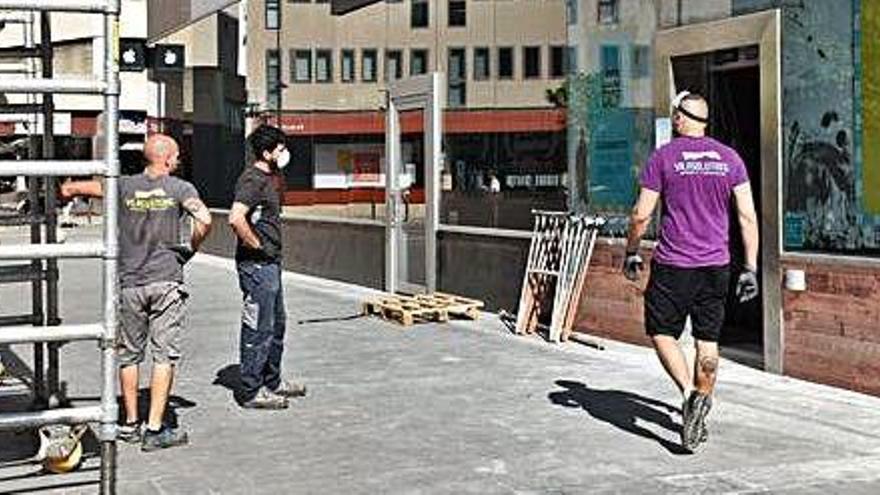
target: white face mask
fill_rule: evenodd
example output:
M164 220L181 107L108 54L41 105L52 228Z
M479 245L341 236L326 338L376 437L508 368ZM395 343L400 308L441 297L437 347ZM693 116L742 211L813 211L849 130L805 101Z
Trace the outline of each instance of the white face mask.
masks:
M279 155L276 161L276 164L279 169L283 169L289 164L291 157L289 149L284 149Z

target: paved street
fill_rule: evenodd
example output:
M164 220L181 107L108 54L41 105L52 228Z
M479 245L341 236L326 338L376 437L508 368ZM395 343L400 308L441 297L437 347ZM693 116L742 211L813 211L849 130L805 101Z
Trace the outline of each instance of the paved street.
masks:
M512 335L490 314L477 323L426 324L406 329L373 318L343 319L354 314L367 290L294 274L284 275L290 321L285 362L288 372L307 381L311 393L282 412L241 411L231 400L237 376L237 324L240 296L231 262L199 255L190 267L191 325L185 341L186 357L176 384L174 417L191 433L191 446L146 455L129 445L120 445L118 488L120 494L168 494L447 493L451 494L692 493L880 493L880 399L770 375L727 361L723 361L708 446L697 455L684 455L678 448L679 398L649 350L611 342L603 352L572 343L558 346ZM95 493L98 474L94 457L79 472L63 476L40 475L38 466L14 461L27 456L25 437L0 433L0 493ZM61 266L63 316L66 322L91 322L99 316L100 264L94 261L65 261ZM62 378L77 403L93 403L98 392L98 353L93 343L77 343L64 346ZM21 286L0 288L0 303L5 314L23 310L29 302ZM14 385L0 386L0 408L12 408L23 390ZM15 347L12 352L27 364L32 359L26 347ZM338 320L297 324L298 320L334 318ZM86 228L71 234L72 240L90 234Z

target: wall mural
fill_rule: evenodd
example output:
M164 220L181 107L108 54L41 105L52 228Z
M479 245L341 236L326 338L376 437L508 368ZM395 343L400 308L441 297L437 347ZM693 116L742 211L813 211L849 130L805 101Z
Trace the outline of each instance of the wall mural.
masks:
M790 249L861 253L876 252L880 247L880 218L867 212L863 200L864 192L875 190L877 186L863 182L863 171L879 165L863 160L861 126L861 48L855 40L870 33L860 33L858 22L861 0L850 2L830 2L819 0L782 1L784 38L783 51L783 101L785 188L785 246Z

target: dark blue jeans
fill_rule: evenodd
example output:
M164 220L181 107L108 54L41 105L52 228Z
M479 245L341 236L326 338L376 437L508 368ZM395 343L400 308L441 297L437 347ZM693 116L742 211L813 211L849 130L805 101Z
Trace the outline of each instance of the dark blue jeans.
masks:
M237 263L240 287L243 298L240 344L240 369L242 388L239 394L239 400L246 401L251 400L263 385L273 391L280 385L281 375L281 365L286 327L286 318L280 265L276 263L242 261Z

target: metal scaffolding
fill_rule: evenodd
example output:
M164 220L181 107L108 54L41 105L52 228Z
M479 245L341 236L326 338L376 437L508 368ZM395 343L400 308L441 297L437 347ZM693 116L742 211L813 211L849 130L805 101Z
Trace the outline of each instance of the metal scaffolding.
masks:
M0 176L28 176L32 185L42 176L46 189L46 243L42 243L39 231L31 237L34 244L0 248L0 260L29 260L42 271L42 262L46 262L45 278L57 281L56 260L60 258L103 258L103 323L90 325L60 325L57 319L57 291L47 295L47 305L56 307L55 319L51 311L45 320L40 307L40 321L21 322L35 325L0 328L0 344L31 343L37 345L34 359L42 359L42 345L49 343L50 355L50 374L53 370L52 351L59 343L74 340L97 340L101 350L102 381L100 406L50 409L32 412L0 413L0 429L30 428L53 424L69 424L100 423L96 431L101 445L100 493L115 493L116 435L117 407L115 393L116 360L114 346L118 322L116 308L119 290L117 273L118 245L118 180L120 168L118 157L118 113L119 85L117 53L120 0L0 0L0 10L41 11L42 39L39 49L24 50L28 56L51 54L51 39L47 39L49 24L47 14L53 11L95 13L103 15L104 59L102 80L53 79L50 64L43 64L41 78L0 78L0 92L42 95L43 135L51 136L52 94L64 93L102 94L104 98L104 159L100 161L82 161L76 162L52 160L0 161ZM55 176L90 176L99 174L104 176L104 243L85 243L55 244ZM52 156L51 139L43 142L43 158ZM32 198L32 210L39 198ZM42 373L42 362L39 370L35 367L34 373ZM36 187L31 187L31 196L36 194Z

